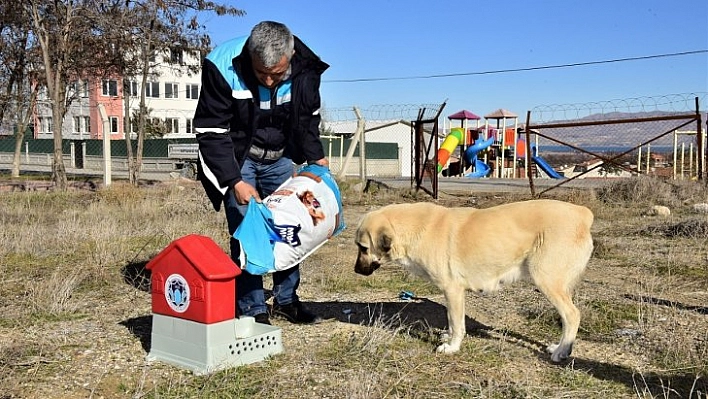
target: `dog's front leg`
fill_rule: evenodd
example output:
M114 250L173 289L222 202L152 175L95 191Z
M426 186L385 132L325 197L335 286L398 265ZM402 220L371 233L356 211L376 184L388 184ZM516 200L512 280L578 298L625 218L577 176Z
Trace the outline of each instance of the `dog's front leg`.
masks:
M447 308L448 330L450 335L450 339L448 343L443 343L437 347L437 352L444 353L453 353L459 351L462 340L466 333L465 324L465 314L464 310L465 298L465 291L463 287L457 286L445 287L444 294L447 304Z

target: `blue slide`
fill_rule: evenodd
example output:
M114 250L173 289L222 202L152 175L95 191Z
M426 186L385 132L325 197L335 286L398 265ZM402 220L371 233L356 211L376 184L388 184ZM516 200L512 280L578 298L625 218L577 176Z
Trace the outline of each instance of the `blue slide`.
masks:
M539 168L549 176L554 179L560 179L565 178L552 168L542 157L536 155L531 158L539 167Z
M475 141L476 142L465 150L465 158L468 163L475 164L474 171L465 175L465 177L472 178L479 178L487 176L490 173L491 169L487 164L477 158L477 153L491 146L495 142L493 137L486 140L479 139Z
M478 159L475 159L475 168L473 172L469 173L465 176L469 178L478 178L485 177L490 173L491 169L489 165Z

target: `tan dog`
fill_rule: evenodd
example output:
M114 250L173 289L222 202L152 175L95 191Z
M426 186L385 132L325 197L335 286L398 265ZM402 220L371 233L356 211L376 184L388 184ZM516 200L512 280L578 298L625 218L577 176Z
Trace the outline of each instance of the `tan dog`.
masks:
M554 200L533 200L507 204L485 209L463 208L447 208L430 203L422 203L389 205L369 213L360 222L355 238L359 251L354 271L368 276L383 264L393 262L398 263L411 272L428 280L442 290L446 299L450 341L437 347L437 352L450 353L458 351L465 333L465 289L480 293L494 292L503 284L511 283L522 278L530 279L557 309L562 320L563 331L560 343L548 346L552 361L558 362L570 356L580 322L580 313L572 301L572 289L581 277L593 250L593 243L590 231L594 216L588 208Z

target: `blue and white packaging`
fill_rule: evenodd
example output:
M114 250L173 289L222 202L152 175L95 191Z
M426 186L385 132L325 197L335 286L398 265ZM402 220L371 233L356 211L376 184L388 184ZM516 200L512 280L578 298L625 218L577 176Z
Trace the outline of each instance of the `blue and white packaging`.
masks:
M261 275L290 268L300 263L332 237L340 233L345 227L343 216L341 194L337 184L327 167L316 165L307 165L298 170L295 176L287 180L274 192L259 203L252 199L244 219L234 234L234 238L239 240L241 248L242 269L252 274Z

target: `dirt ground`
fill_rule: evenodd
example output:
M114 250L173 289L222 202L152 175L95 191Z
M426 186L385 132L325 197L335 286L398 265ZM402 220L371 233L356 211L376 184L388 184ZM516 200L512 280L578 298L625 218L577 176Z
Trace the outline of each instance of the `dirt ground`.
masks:
M587 387L603 386L618 397L707 397L708 383L705 376L708 341L708 282L704 242L686 247L676 244L658 246L654 238L632 233L663 222L640 217L637 211L627 211L628 226L617 228L616 214L595 209L596 252L575 295L584 318L568 369L581 370L584 377L593 381ZM332 337L371 326L376 319L397 317L420 347L440 362L469 362L470 352L486 348L503 358L504 371L487 364L472 365L456 379L510 379L516 382L529 378L528 385L547 384L560 387L574 386L571 396L582 395L583 385L579 382L532 380L541 370L552 368L543 349L561 335L553 310L542 295L529 284L519 283L489 296L466 295L467 333L461 353L445 359L434 353L436 334L446 328L445 303L440 293L413 279L396 275L397 271L380 271L382 278L355 276L353 234L360 218L368 211L385 203L422 200L414 196L380 193L376 196L345 198L345 221L349 227L302 264L301 300L328 321L312 326L295 325L274 318L273 323L282 328L286 357L300 367L318 369L304 353L331 344ZM0 329L0 346L7 352L3 359L13 359L2 365L1 399L32 397L141 397L134 392L150 392L149 387L171 381L178 386L191 377L169 365L146 362L151 336L151 300L143 264L127 264L124 270L124 280L103 288L93 299L94 306L84 318L42 324L43 328ZM445 205L485 207L522 198L498 193L487 195L447 195L437 201ZM658 264L669 257L679 263L694 262L701 273L661 272ZM301 386L280 397L331 397ZM399 291L414 290L418 300L400 300ZM692 247L697 252L693 260L686 261L680 254ZM659 252L636 262L633 254ZM484 240L483 233L470 231L471 239ZM532 389L516 397L535 396ZM436 375L443 380L448 377L444 371ZM16 306L5 300L3 306ZM565 397L560 390L554 397ZM337 397L358 397L342 394Z

